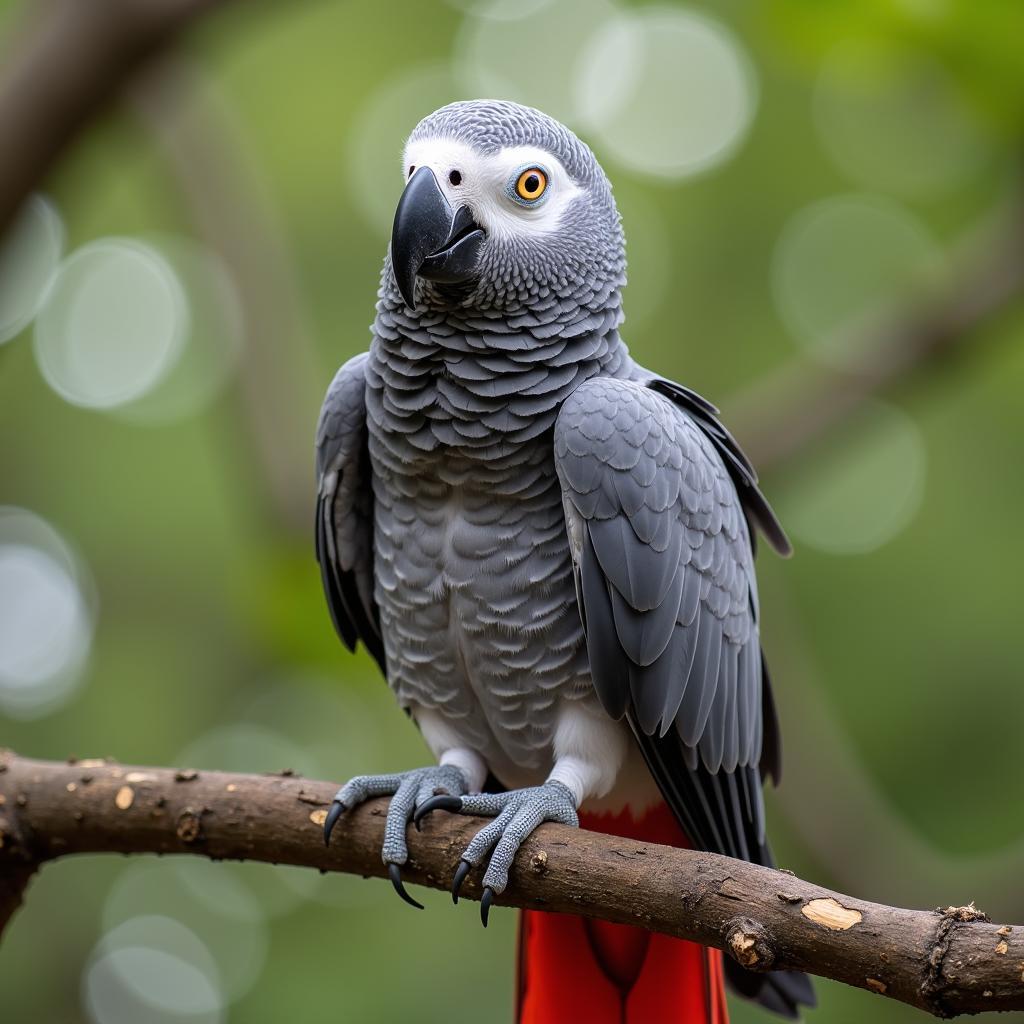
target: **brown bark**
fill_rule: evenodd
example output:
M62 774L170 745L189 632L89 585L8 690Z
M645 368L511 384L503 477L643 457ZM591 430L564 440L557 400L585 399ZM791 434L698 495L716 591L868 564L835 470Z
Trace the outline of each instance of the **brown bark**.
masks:
M983 1010L1024 1010L1024 927L997 926L972 907L927 912L888 907L834 893L789 874L714 855L659 846L547 824L524 844L500 904L579 914L642 927L721 948L750 969L798 969L883 994L943 1018ZM102 761L50 762L27 759L0 753L0 929L16 907L29 875L39 865L73 853L190 853L220 859L246 859L377 876L385 874L380 855L387 801L374 800L343 818L329 850L322 845L322 825L335 785L286 775L264 776L128 767ZM482 821L438 812L425 822L422 833L409 831L410 860L403 871L407 881L447 889L460 854ZM472 873L464 888L465 896L479 899L479 872Z

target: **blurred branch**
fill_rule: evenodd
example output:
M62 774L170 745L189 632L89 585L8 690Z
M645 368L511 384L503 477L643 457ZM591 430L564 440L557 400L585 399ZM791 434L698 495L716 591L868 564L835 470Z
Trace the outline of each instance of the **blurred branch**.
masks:
M81 130L102 110L143 63L173 43L187 25L222 0L55 0L34 6L27 27L10 41L0 76L0 235L4 232L25 199L36 189Z
M1024 927L998 927L971 906L932 912L907 910L856 900L803 881L790 874L715 855L654 845L545 824L526 842L512 871L510 887L498 903L632 924L722 949L752 970L799 969L885 995L943 1018L983 1010L1024 1010ZM243 859L378 876L386 873L380 857L387 801L374 800L350 813L342 823L333 847L322 846L322 824L336 787L284 774L269 776L124 767L105 761L45 762L0 752L0 892L15 890L14 900L0 898L0 931L16 908L30 872L40 865L74 853L190 853L217 859ZM410 860L403 870L410 882L447 889L458 856L483 822L474 818L437 813L410 837ZM479 882L467 879L465 895L479 899Z
M758 470L768 474L804 451L854 414L868 399L916 381L965 348L981 328L1024 297L1024 185L1008 204L1000 205L982 226L976 227L951 253L950 287L919 307L906 310L858 340L856 360L845 373L799 359L762 379L728 404L728 419Z
M279 526L306 535L312 515L312 441L315 417L324 389L293 268L295 264L255 170L259 161L247 159L241 129L220 92L205 79L199 68L177 57L159 61L130 94L133 108L157 144L200 238L225 261L237 286L244 317L245 350L240 367L242 407L239 422L244 431L238 460L255 464L250 475L267 499L259 506L274 511Z

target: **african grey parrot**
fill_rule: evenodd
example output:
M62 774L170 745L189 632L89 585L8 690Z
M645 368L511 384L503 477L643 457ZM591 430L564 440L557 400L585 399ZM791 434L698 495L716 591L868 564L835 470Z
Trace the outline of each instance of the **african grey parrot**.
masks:
M494 818L468 846L454 875L454 897L469 871L483 866L483 922L521 843L541 822L584 823L597 830L701 848L768 865L761 780L779 775L779 733L759 641L752 533L757 527L778 552L789 552L787 539L759 490L753 469L707 400L635 363L619 335L626 264L623 233L608 180L590 149L568 129L539 111L509 102L475 101L448 105L419 122L404 148L404 186L383 268L370 350L343 364L327 391L317 432L317 553L331 615L345 645L365 644L437 760L435 766L351 780L338 791L324 827L327 842L343 811L373 796L392 795L382 854L397 892L412 903L401 882L407 824L438 808ZM519 1020L525 1024L601 1017L609 1005L616 1020L725 1020L720 954L636 929L532 912L525 916ZM805 975L755 975L727 965L738 991L791 1018L815 998Z

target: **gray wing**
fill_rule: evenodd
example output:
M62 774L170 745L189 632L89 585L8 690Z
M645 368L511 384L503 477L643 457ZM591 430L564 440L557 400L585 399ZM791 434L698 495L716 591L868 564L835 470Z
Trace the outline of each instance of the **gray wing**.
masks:
M749 860L768 861L761 790L762 751L769 755L766 770L777 769L778 744L770 695L764 683L749 520L767 523L766 535L781 547L788 545L741 452L715 417L715 408L672 382L640 383L599 377L581 386L564 404L555 426L555 459L560 477L593 681L605 709L614 717L626 716L664 797L696 846Z
M317 502L316 507L316 554L331 616L339 636L348 649L353 651L358 640L363 642L382 670L386 672L378 609L373 599L373 498L365 408L365 370L366 352L345 362L330 385L321 410L316 439Z

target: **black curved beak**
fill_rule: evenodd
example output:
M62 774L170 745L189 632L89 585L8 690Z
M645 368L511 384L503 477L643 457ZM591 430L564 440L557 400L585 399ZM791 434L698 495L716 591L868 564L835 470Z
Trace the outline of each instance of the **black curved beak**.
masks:
M421 167L415 172L405 188L396 210L391 241L391 259L396 282L404 300L410 309L415 309L415 282L417 276L442 283L463 283L473 277L484 234L466 205L453 210L429 167Z

